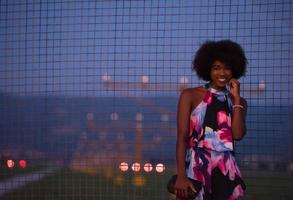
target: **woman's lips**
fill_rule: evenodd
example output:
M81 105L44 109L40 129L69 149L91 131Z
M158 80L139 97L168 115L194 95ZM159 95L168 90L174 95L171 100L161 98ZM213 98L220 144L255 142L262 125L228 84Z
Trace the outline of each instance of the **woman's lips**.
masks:
M219 78L218 81L223 83L227 83L226 82L227 79L223 78Z

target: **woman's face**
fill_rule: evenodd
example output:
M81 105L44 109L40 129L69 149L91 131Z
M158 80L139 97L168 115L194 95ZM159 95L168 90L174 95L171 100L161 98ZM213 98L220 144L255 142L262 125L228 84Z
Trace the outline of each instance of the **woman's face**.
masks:
M210 73L211 83L211 87L215 88L216 89L224 89L229 82L232 77L232 70L222 62L216 60L212 65Z

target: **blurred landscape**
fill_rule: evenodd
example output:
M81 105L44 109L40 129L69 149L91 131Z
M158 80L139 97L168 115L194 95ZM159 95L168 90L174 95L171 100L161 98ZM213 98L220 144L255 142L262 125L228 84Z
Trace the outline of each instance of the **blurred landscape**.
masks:
M153 97L135 98L117 97L113 98L105 97L98 98L40 97L18 97L1 94L0 100L1 136L0 146L1 162L1 182L31 174L44 175L42 178L30 181L28 177L24 179L15 179L14 182L23 182L24 184L13 189L1 188L2 194L1 199L17 199L22 196L32 199L61 199L65 196L70 199L94 199L99 198L114 199L118 197L129 198L131 194L140 199L149 199L151 195L157 199L175 199L166 192L165 185L169 177L175 172L176 112L177 97ZM240 166L248 186L247 199L272 199L277 197L275 193L269 193L276 189L277 195L281 190L284 196L292 198L292 177L293 171L292 136L292 126L293 112L291 106L273 106L249 105L247 124L248 129L246 137L241 141L235 143L236 155ZM142 170L135 174L131 169L131 165L134 161L141 164L150 163L154 166L159 163L163 163L165 171L160 173L154 171L147 173ZM6 159L11 159L16 162L21 159L27 160L28 165L26 169L21 169L16 163L14 169L8 169L5 165ZM128 172L123 172L118 168L121 162L129 163L129 168Z

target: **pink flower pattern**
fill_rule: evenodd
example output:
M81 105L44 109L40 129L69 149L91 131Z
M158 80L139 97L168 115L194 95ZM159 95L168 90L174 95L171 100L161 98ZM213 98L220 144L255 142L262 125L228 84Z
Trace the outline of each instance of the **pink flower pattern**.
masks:
M196 200L203 200L205 193L212 193L211 180L212 171L216 168L218 168L222 174L226 176L232 181L234 181L236 176L241 178L241 174L236 162L233 152L233 142L231 124L231 111L221 110L217 111L216 116L216 121L218 129L214 130L208 126L204 126L207 107L213 102L214 93L208 91L201 103L191 112L190 119L190 126L189 139L187 145L187 152L186 159L187 167L186 171L188 176L202 182L204 186ZM244 190L241 185L237 185L234 189L229 199L230 200L238 199L244 195Z

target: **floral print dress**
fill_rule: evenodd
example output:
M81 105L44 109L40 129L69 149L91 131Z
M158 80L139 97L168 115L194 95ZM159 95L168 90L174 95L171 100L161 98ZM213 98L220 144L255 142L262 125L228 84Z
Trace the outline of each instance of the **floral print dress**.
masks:
M189 139L188 140L186 158L186 171L188 177L201 181L203 184L203 189L199 193L195 200L233 200L238 199L244 195L245 185L241 177L241 174L236 162L234 155L231 123L232 105L228 90L222 90L220 91L212 88L207 84L205 86L208 90L204 98L196 108L191 112L190 119Z

